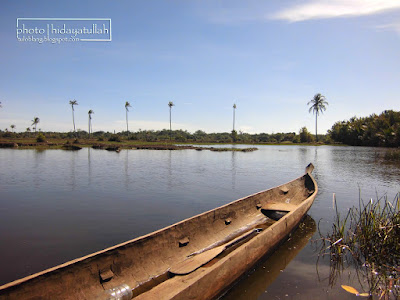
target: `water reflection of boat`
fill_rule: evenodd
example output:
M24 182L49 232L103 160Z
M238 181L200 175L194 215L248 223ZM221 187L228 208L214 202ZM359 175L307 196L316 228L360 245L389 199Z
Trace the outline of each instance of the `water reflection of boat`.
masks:
M316 224L313 218L307 215L300 227L296 229L287 241L278 248L274 253L258 263L256 269L247 277L245 277L234 286L223 298L223 300L228 300L232 299L239 300L246 300L259 299L260 295L266 292L269 285L273 283L281 273L287 266L309 242L316 230Z
M129 299L133 298L138 299L210 299L217 296L234 282L267 253L271 251L294 230L310 208L318 191L317 185L311 174L314 165L309 164L304 175L286 184L239 199L226 205L185 220L152 233L69 262L10 283L0 287L0 298L13 299Z

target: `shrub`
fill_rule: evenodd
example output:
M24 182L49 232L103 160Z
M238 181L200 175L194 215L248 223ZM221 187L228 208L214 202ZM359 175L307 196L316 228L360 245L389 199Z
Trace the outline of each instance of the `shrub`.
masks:
M11 132L7 131L4 133L3 132L3 137L12 137L13 136Z
M42 133L39 133L36 139L37 142L39 143L46 142L45 137Z
M300 142L303 143L309 143L314 141L314 137L311 134L307 129L306 127L302 127L300 130L299 134L300 138Z
M121 142L121 140L119 136L115 134L114 134L107 140L110 141L117 142Z

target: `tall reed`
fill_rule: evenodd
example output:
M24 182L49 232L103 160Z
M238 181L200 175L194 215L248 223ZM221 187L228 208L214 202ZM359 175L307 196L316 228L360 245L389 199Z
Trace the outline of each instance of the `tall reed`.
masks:
M388 201L387 196L364 202L359 196L359 202L358 207L353 207L349 209L346 215L342 217L337 207L335 196L334 197L335 216L331 231L325 235L320 232L321 240L320 255L330 255L330 276L329 281L332 286L335 282L337 277L346 267L353 266L357 271L362 273L362 277L367 281L370 295L376 294L383 298L388 298L393 297L397 300L400 296L400 204L400 193L398 193L393 201Z

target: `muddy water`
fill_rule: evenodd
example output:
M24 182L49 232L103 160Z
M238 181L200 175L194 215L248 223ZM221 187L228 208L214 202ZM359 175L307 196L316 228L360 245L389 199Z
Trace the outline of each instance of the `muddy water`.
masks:
M325 262L321 265L317 274L315 264L317 258L308 236L315 235L315 223L320 223L321 230L327 230L333 217L332 194L335 193L341 210L345 211L354 204L358 204L359 190L363 199L386 195L391 199L400 189L400 166L382 163L379 157L383 155L385 149L343 147L269 146L260 146L258 151L248 153L181 150L177 151L125 150L118 153L89 149L72 152L60 150L24 150L0 149L0 285L13 280L147 233L191 216L227 203L238 198L281 184L302 174L306 165L312 161L315 166L314 175L321 188L302 231L293 235L294 244L285 244L276 252L277 256L260 263L259 267L226 295L226 299L303 299L317 296L320 300L351 297L340 290L340 284L330 289L326 280L329 270ZM349 282L346 277L339 282Z

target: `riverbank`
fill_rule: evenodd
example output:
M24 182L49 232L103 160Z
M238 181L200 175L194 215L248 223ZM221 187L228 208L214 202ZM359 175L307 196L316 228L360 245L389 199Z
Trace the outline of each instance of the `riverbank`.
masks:
M79 150L83 148L88 148L101 149L118 152L123 149L144 150L187 150L187 149L200 151L207 150L218 152L228 151L249 152L257 150L257 147L244 148L222 147L206 147L199 144L196 146L192 144L175 144L171 142L166 142L162 143L158 142L148 142L125 140L120 142L110 141L100 141L93 139L77 140L79 139L47 139L43 142L37 142L35 138L28 138L20 139L16 138L12 139L0 139L0 148L27 149L52 149L75 150Z
M253 148L244 148L221 147L221 145L250 145L247 143L215 143L193 142L189 143L173 141L153 142L134 140L106 141L100 141L97 139L71 139L49 138L45 138L45 142L37 142L37 138L0 138L0 148L10 148L29 149L33 148L44 149L57 149L74 148L68 145L74 145L78 147L91 147L99 149L111 148L126 149L144 149L167 150L178 150L187 149L221 151L243 151L251 149L256 150ZM260 145L291 145L296 146L300 145L307 146L321 146L327 144L321 143L302 143L283 142L279 143L250 143L254 146ZM211 146L211 147L205 147L203 146ZM214 145L219 147L212 147Z

